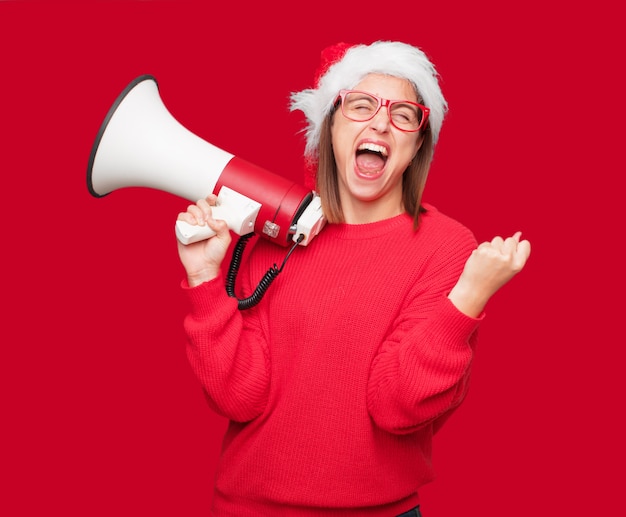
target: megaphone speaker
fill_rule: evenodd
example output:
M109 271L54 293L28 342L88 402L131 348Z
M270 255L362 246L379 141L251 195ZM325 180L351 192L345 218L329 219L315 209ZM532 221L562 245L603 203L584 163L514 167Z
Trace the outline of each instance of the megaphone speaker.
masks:
M156 79L150 75L142 75L133 80L121 93L110 108L99 130L90 154L87 172L87 188L94 197L103 197L115 190L127 187L146 187L164 191L194 202L212 193L218 195L218 205L213 217L224 219L232 231L240 235L255 233L282 246L295 242L306 246L325 223L318 195L302 186L233 155L204 140L187 129L174 118L163 104ZM210 237L210 229L176 222L176 236L185 244Z

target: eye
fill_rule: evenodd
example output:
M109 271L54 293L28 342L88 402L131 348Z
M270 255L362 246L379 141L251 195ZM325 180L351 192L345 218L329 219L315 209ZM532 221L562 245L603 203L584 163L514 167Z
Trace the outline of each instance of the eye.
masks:
M376 99L366 94L351 92L345 96L344 103L344 107L349 113L361 116L365 116L370 114L376 110L378 104Z
M393 104L391 111L394 121L399 122L414 123L418 121L418 108L410 105L404 104Z
M357 102L352 105L352 109L359 110L370 110L372 109L370 104L365 103L361 102Z
M394 124L401 129L412 131L417 129L421 123L422 112L419 106L404 102L396 102L391 104L390 109L391 118Z

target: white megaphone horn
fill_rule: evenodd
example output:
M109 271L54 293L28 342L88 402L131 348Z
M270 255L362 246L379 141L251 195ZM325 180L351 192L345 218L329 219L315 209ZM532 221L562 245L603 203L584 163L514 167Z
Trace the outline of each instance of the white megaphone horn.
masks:
M88 190L94 197L102 197L114 190L126 187L148 187L168 192L194 202L212 193L218 195L217 205L213 211L214 218L225 220L232 231L241 236L255 233L282 246L295 242L306 246L325 224L318 195L304 187L239 158L203 140L181 125L169 112L160 98L156 79L150 75L142 75L133 80L117 98L102 123L90 155L87 173ZM206 226L193 226L177 220L175 229L177 237L184 245L211 237L215 233Z

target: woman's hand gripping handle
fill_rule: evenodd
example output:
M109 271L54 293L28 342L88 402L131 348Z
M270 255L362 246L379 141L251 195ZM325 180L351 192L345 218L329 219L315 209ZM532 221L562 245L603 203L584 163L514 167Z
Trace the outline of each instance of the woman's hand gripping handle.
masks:
M219 276L222 263L232 240L229 227L225 221L217 218L219 209L215 207L217 197L212 194L205 199L201 199L195 204L189 206L185 212L181 212L177 218L177 226L179 222L189 225L200 227L202 235L207 235L201 240L185 244L177 239L179 256L182 264L186 271L189 286L194 287L202 283L213 279Z

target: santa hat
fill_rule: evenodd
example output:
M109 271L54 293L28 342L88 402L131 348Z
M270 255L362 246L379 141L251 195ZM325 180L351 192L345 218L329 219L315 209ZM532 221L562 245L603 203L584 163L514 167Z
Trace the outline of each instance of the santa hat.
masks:
M291 94L290 110L302 110L307 120L305 131L306 142L305 154L310 166L314 166L316 161L322 122L331 111L340 90L353 88L369 73L378 73L407 79L415 86L423 102L430 110L429 123L434 145L437 141L447 108L447 103L443 96L438 83L438 75L433 65L421 49L401 42L385 41L377 41L369 45L350 45L342 43L323 49L321 57L321 62L315 76L315 88L307 89Z

